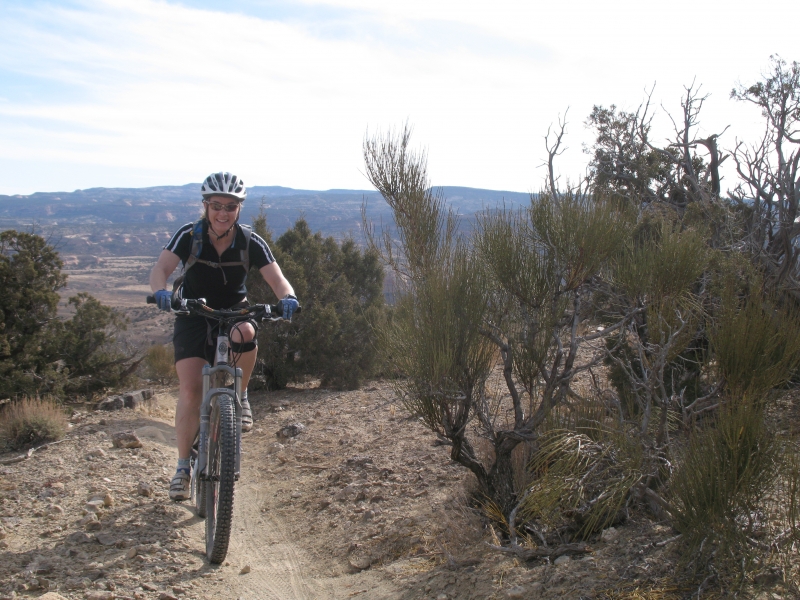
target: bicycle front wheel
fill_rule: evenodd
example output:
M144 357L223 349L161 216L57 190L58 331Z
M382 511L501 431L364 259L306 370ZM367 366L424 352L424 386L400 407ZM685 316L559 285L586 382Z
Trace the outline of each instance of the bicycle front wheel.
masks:
M235 476L236 439L235 428L235 411L232 396L223 394L217 397L212 409L210 420L208 465L206 470L207 476L205 481L206 525L206 553L210 563L221 564L226 557L232 524Z

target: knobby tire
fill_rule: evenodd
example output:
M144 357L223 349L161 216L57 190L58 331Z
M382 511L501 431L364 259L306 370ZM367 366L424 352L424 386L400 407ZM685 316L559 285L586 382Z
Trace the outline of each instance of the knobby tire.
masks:
M199 451L199 430L192 448L192 455L194 462L192 473L192 493L197 516L203 520L206 516L206 490L207 488L205 479L201 479L196 469ZM223 375L218 373L211 376L211 388L221 387L224 380ZM208 466L206 470L208 473Z
M208 474L207 479L202 482L205 486L206 516L206 553L210 563L221 564L226 556L229 543L232 524L235 475L236 440L235 429L235 410L232 397L223 394L218 396L212 410L209 430L209 463L206 470Z

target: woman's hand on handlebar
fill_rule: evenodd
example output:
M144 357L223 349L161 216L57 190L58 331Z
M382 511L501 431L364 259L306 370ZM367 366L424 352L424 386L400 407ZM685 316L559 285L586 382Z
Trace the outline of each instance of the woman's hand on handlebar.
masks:
M170 311L172 302L172 292L165 289L155 291L154 298L157 305L159 309L166 311Z
M287 294L279 303L281 317L285 320L291 321L292 317L295 312L299 312L299 303L295 295Z

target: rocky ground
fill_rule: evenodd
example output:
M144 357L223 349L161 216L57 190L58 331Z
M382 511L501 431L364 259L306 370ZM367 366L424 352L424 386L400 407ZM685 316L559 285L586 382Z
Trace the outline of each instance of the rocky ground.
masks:
M135 410L96 412L87 407L73 415L68 437L11 464L17 454L3 454L0 462L0 598L48 596L80 599L303 598L479 599L498 598L685 598L696 590L674 582L675 548L672 529L636 515L617 529L609 529L590 544L590 552L525 563L490 548L497 540L468 500L472 481L464 469L448 461L446 448L434 445L435 437L397 405L388 383L374 382L359 391L337 392L311 387L253 396L256 428L245 436L242 478L236 488L234 531L226 563L210 566L204 558L204 525L189 505L169 502L167 491L176 456L172 418L175 390L157 389L155 400ZM134 432L143 445L137 448L114 447L113 440L119 432ZM277 437L276 432L295 423L294 437ZM761 598L791 597L777 587Z

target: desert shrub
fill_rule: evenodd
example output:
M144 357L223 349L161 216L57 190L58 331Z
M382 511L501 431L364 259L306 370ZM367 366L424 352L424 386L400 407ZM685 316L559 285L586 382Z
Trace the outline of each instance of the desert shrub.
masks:
M163 385L170 383L174 383L177 379L177 375L174 363L174 355L171 344L165 345L153 345L146 351L143 364L144 366L143 373L146 378L156 381Z
M50 361L42 352L42 339L47 323L55 317L59 297L58 292L66 283L66 278L61 272L62 263L56 251L40 236L29 233L8 230L0 233L0 336L0 398L23 394L35 394L40 391L52 391L48 388L58 387L59 374Z
M142 361L132 351L120 344L118 335L126 329L127 321L118 311L101 303L89 294L83 292L68 299L77 310L71 319L64 321L53 321L47 329L47 344L43 349L51 359L55 358L63 367L68 376L62 388L66 395L90 395L104 389L124 385Z
M69 299L76 311L71 319L61 321L57 315L58 291L66 285L66 278L61 272L62 263L55 249L38 235L9 230L0 233L0 323L0 398L50 394L58 396L91 394L104 388L122 384L138 365L135 353L119 345L117 334L125 328L126 322L119 313L84 292Z
M378 351L372 325L384 318L383 270L375 253L363 250L350 238L340 243L331 237L325 238L319 233L312 233L304 219L300 219L273 243L263 211L254 222L254 230L268 241L279 265L293 286L304 310L294 317L292 323L266 324L259 332L259 358L255 373L269 389L280 389L290 381L295 381L307 376L319 377L323 386L339 389L356 389L363 380L376 372ZM252 271L248 284L250 301L275 303L277 300L258 274Z
M769 516L764 525L767 530L765 538L770 540L769 551L763 552L759 572L770 573L784 571L787 581L800 582L800 564L797 560L798 547L800 543L800 445L795 441L782 440L778 464L778 474L775 484L766 497L764 505L764 514ZM764 546L762 538L762 551Z
M26 398L10 403L3 411L0 420L0 442L12 449L20 449L41 443L58 440L65 434L67 420L64 412L52 399Z
M737 282L730 278L721 293L720 306L715 324L710 331L710 340L716 356L717 367L732 394L762 398L773 388L785 384L800 367L800 308L796 305L781 306L774 296L763 293L760 279L756 278L751 284L750 289L741 293L736 288Z
M763 526L762 502L773 484L778 472L780 448L775 436L765 424L762 403L746 398L729 402L714 420L713 425L692 439L671 482L671 490L675 504L674 526L681 532L688 551L685 556L696 561L694 566L703 569L713 555L718 566L728 562L737 569L743 557L752 558L751 540Z

